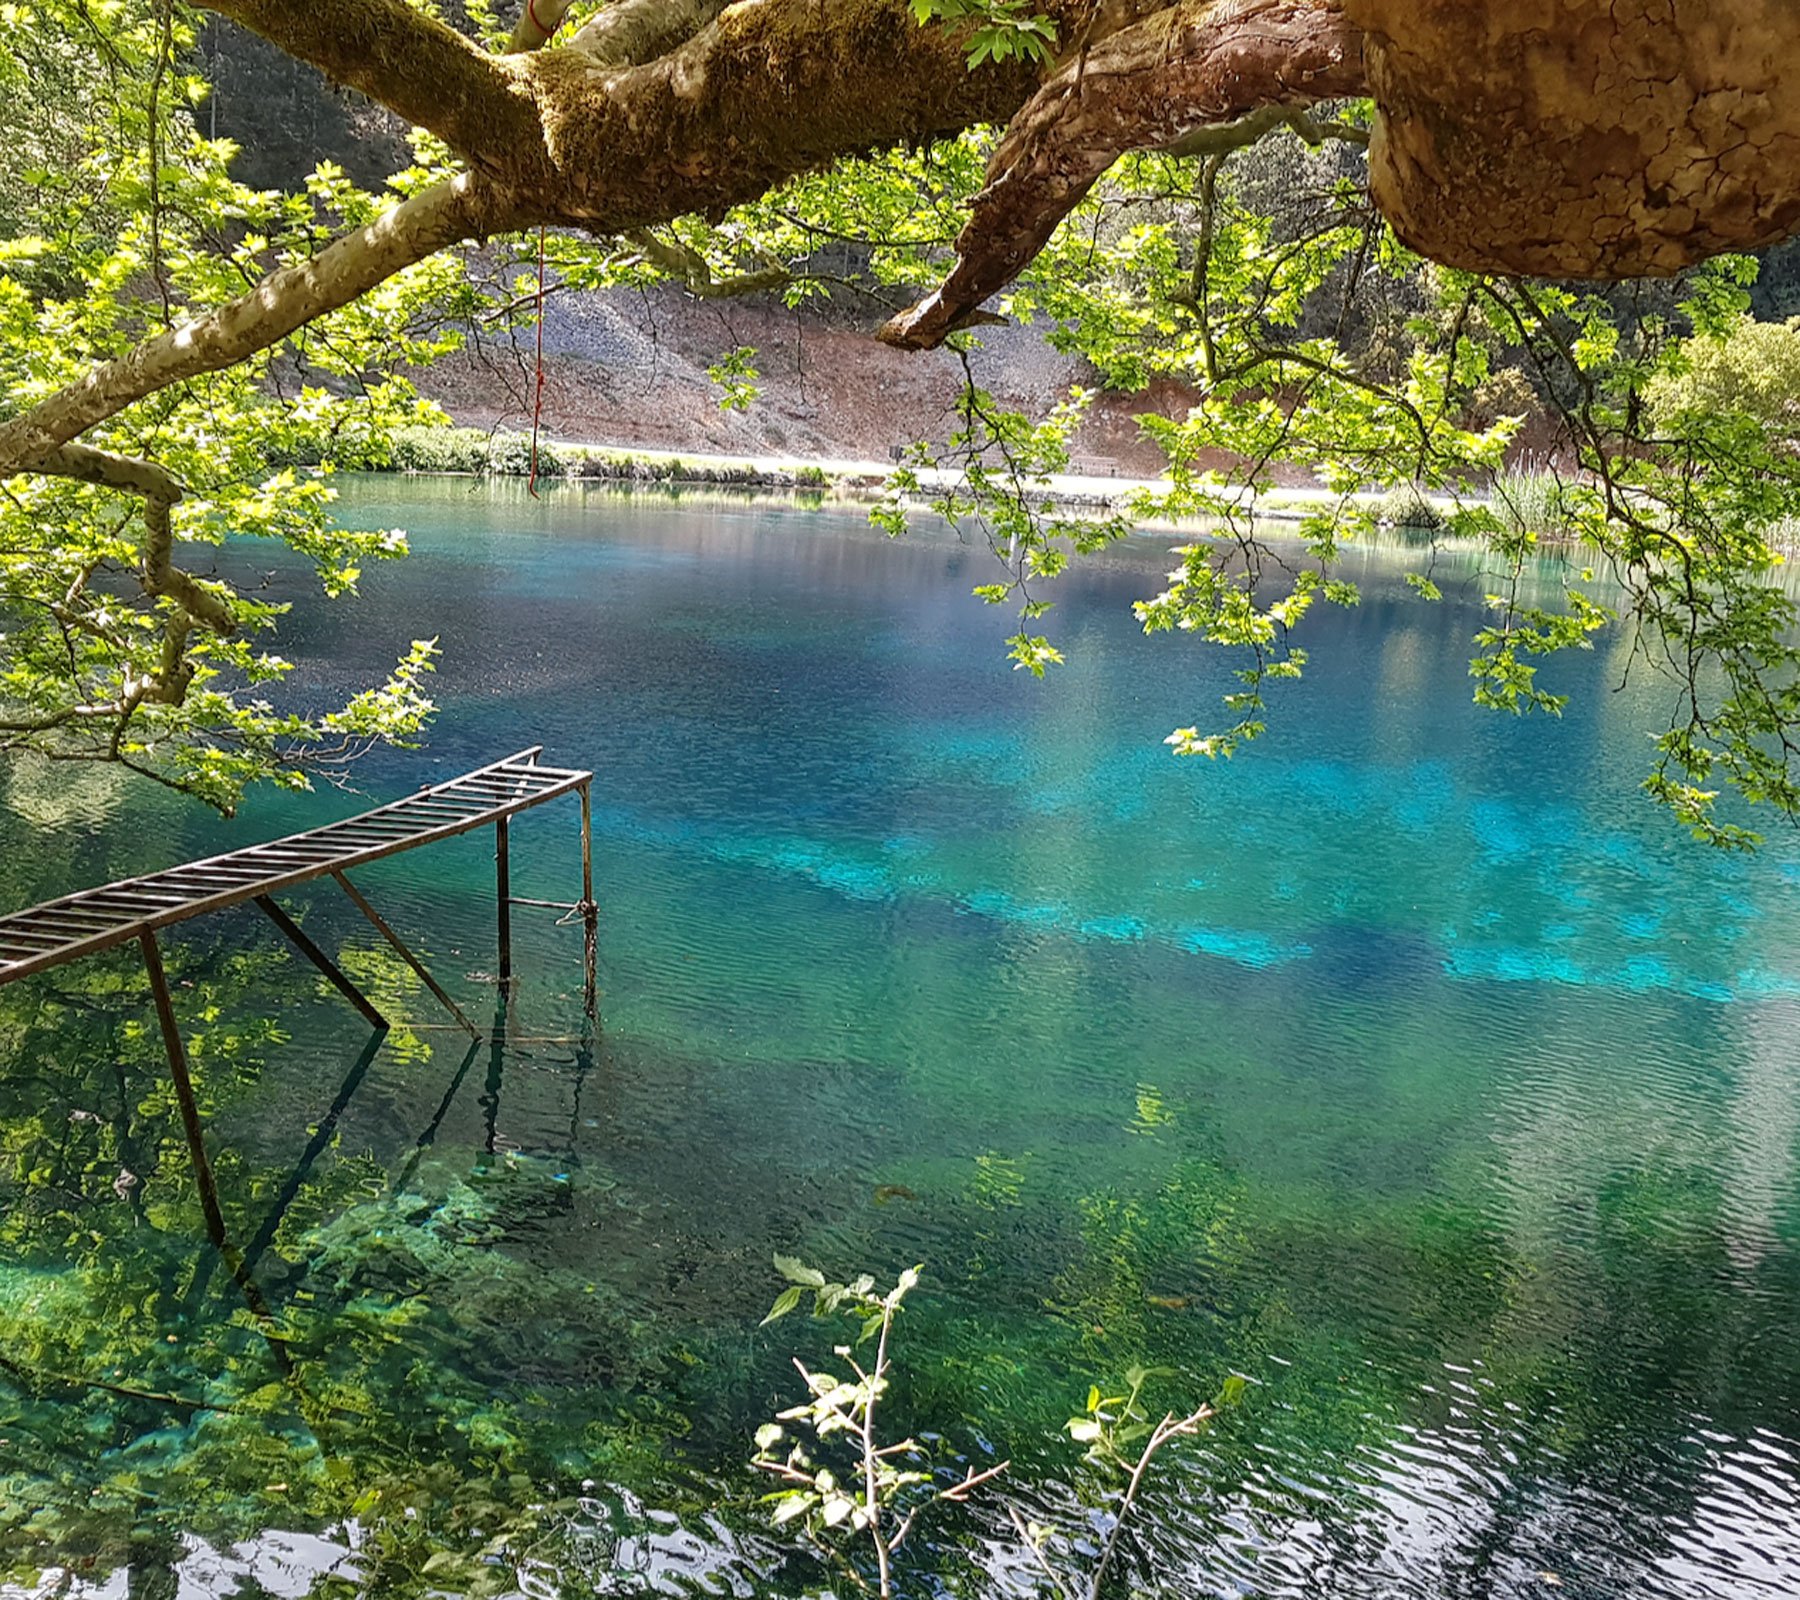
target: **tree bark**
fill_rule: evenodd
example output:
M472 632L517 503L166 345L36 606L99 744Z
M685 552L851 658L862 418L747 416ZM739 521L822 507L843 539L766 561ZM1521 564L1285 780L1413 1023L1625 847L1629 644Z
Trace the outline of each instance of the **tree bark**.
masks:
M1768 246L1800 227L1800 99L1793 76L1800 57L1800 7L1787 0L1342 0L1345 14L1369 34L1370 87L1382 111L1371 153L1374 197L1406 243L1444 264L1513 274L1609 278L1670 274L1714 254Z
M1717 252L1768 245L1800 226L1800 99L1781 82L1800 53L1800 7L1787 0L1322 0L1294 7L1288 44L1305 52L1327 37L1367 36L1367 84L1381 111L1371 157L1376 199L1406 241L1437 261L1483 270L1606 278L1671 273ZM1036 85L1018 68L967 73L951 29L915 27L900 0L745 0L719 13L718 0L623 0L584 25L569 48L491 58L400 0L210 0L214 7L442 136L477 168L505 182L546 218L620 230L729 206L785 178L845 154L1009 117ZM1056 0L1045 7L1084 54L1155 0ZM1126 63L1142 76L1111 91L1154 138L1167 126L1155 100L1162 80L1170 115L1187 109L1186 91L1147 57ZM1087 97L1069 93L1032 107L1037 138L1050 114L1070 119L1052 141L1073 174L1106 154L1129 117L1078 156ZM1208 16L1261 6L1221 0L1183 10ZM1291 91L1266 61L1254 68L1277 96ZM1252 109L1246 93L1226 96L1239 110Z
M571 45L599 62L622 65L647 63L687 41L725 9L726 0L615 0L580 27Z
M667 221L684 214L718 215L794 177L849 155L947 135L981 122L1006 121L1037 85L1037 72L1019 62L971 72L958 32L915 22L903 0L747 0L730 6L674 50L641 65L618 67L571 47L524 58L542 110L546 139L558 176L554 188L534 197L555 219L611 234Z

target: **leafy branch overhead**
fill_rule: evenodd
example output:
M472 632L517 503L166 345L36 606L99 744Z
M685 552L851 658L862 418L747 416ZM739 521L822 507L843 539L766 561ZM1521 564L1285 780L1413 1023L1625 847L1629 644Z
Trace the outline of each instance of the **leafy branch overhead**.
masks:
M313 704L272 642L291 589L262 589L244 539L286 546L280 585L309 573L335 594L405 545L397 532L336 527L331 471L387 462L396 427L439 419L404 376L473 337L506 333L536 307L534 235L558 292L669 280L697 297L846 295L909 349L962 342L995 317L1032 318L1116 391L1186 385L1177 413L1145 420L1170 459L1169 488L1094 526L1061 514L1050 490L1080 426L1082 396L1044 417L1010 417L971 381L954 437L907 465L896 493L924 493L927 456L959 470L940 508L979 524L1004 566L982 598L1019 605L1012 661L1037 676L1060 661L1045 585L1146 518L1209 519L1140 618L1245 653L1224 717L1177 730L1176 750L1225 756L1265 732L1272 689L1307 669L1294 635L1316 604L1355 602L1336 555L1376 519L1363 493L1401 487L1490 552L1494 623L1473 645L1476 698L1499 709L1556 711L1555 654L1625 629L1635 670L1666 674L1673 697L1648 788L1705 838L1732 845L1753 837L1716 807L1724 791L1793 814L1800 690L1770 533L1796 512L1793 437L1778 376L1720 387L1712 351L1742 335L1742 251L1777 240L1800 218L1800 107L1779 79L1800 40L1800 15L1753 0L1710 0L1708 29L1671 29L1645 10L1574 0L1550 29L1524 0L1055 0L626 0L600 7L545 0L517 20L474 4L462 33L410 0L219 0L213 10L415 123L415 164L373 195L322 163L300 193L257 192L233 179L231 143L202 135L197 10L165 0L51 1L0 11L19 162L0 188L1 749L126 763L226 808L258 777L286 780L421 726L426 647L386 640L400 667L347 709ZM1525 409L1553 413L1571 484L1557 530L1520 526L1488 496ZM1275 557L1255 518L1256 497L1297 467L1324 485L1301 525L1304 560ZM1548 539L1590 544L1560 604L1524 603L1522 575ZM755 398L754 353L737 346L711 369L729 409ZM1672 291L1576 292L1510 275L1674 279ZM1754 334L1764 366L1785 346Z
M1047 65L1053 61L1057 39L1057 24L1048 16L1032 11L1024 0L908 0L913 14L919 22L972 23L967 32L968 65L971 72L988 62L1001 62L1016 59Z
M1442 593L1433 574L1458 551L1475 552L1493 620L1471 640L1472 699L1491 710L1560 714L1568 699L1553 683L1557 655L1608 640L1625 653L1622 670L1662 678L1671 696L1668 727L1646 729L1647 792L1710 844L1750 846L1757 836L1720 806L1724 795L1800 815L1793 763L1799 674L1793 598L1776 545L1800 525L1800 456L1779 362L1792 341L1745 317L1755 262L1726 256L1649 293L1607 294L1437 269L1401 247L1369 210L1357 141L1276 123L1254 142L1194 160L1144 155L1121 162L1080 204L1012 291L1008 311L1048 325L1053 343L1086 359L1115 393L1178 383L1198 397L1180 417L1146 411L1137 420L1167 458L1167 487L1130 496L1122 514L1084 520L1057 509L1056 474L1068 472L1085 394L1040 421L1005 411L970 384L963 428L898 471L878 521L897 532L912 497L986 538L1007 574L975 589L987 603L1016 602L1024 627L1011 643L1016 663L1039 674L1062 659L1057 640L1030 627L1052 611L1052 580L1072 558L1147 525L1179 529L1166 586L1136 607L1146 632L1191 635L1242 659L1223 717L1174 729L1167 742L1181 756L1229 757L1268 732L1275 692L1310 669L1304 624L1318 606L1359 603L1343 552L1373 534L1391 494L1427 509L1430 534L1409 584L1423 601ZM1509 454L1530 411L1551 418L1562 463L1552 504L1523 504L1510 491ZM1267 508L1286 498L1293 521L1271 524ZM1353 130L1362 114L1352 106L1336 125ZM1296 471L1317 485L1295 493Z

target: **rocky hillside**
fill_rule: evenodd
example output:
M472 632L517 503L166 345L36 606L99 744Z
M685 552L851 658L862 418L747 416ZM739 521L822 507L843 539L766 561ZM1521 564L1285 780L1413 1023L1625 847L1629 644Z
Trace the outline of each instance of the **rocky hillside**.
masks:
M961 389L962 368L950 353L905 354L880 345L871 336L874 317L811 308L800 314L768 299L705 304L667 286L651 294L552 295L545 303L543 428L550 437L695 452L886 460L892 448L922 437L943 441L960 426L954 407ZM535 372L531 344L523 338L518 347L488 345L441 362L417 378L461 422L482 427L529 424ZM1053 351L1029 328L984 329L984 348L973 358L977 380L1008 407L1042 411L1082 378L1078 363ZM1092 471L1157 469L1161 456L1140 441L1129 414L1145 408L1142 396L1099 407L1076 446ZM760 395L746 411L722 411L719 388L706 373L721 351L754 346Z
M774 299L706 303L671 287L652 293L557 294L546 301L544 426L553 437L690 451L886 459L890 446L923 436L942 440L958 425L950 408L962 377L954 356L901 355L868 336L883 314L877 306L788 309ZM218 21L203 36L202 65L215 90L202 116L209 130L240 143L239 175L259 187L296 187L321 159L335 161L365 186L375 186L407 159L404 127L395 117L230 23ZM529 424L534 380L529 348L506 341L484 344L418 375L421 389L443 403L459 423L480 426ZM1041 407L1065 395L1080 369L1027 330L996 329L987 333L977 375L1006 405ZM1078 446L1100 470L1156 466L1160 458L1137 439L1133 403L1102 408ZM725 412L706 370L723 352L745 345L756 347L760 397L746 412Z

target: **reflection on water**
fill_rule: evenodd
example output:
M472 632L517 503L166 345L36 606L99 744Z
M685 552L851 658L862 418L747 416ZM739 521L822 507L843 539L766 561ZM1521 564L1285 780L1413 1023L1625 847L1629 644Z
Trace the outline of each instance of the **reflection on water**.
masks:
M1237 1369L1256 1381L1245 1404L1161 1479L1132 1562L1176 1594L1785 1596L1800 1589L1796 1022L1800 1020L1800 850L1784 835L1753 861L1701 854L1635 795L1659 701L1603 651L1549 669L1575 701L1560 723L1492 718L1470 707L1466 659L1485 584L1439 564L1446 604L1410 601L1394 555L1362 556L1363 607L1318 618L1308 680L1283 693L1269 741L1227 768L1175 763L1160 737L1215 708L1231 664L1134 630L1128 602L1156 588L1167 542L1151 538L1076 577L1052 619L1071 664L1041 686L1005 669L1002 618L967 599L982 558L942 532L889 544L847 513L373 483L347 503L357 518L412 527L417 553L346 608L299 607L287 645L326 699L417 636L443 635L442 716L427 751L371 765L368 785L388 795L541 739L553 760L595 768L603 1029L582 1026L580 929L515 918L520 990L504 1027L471 1052L407 970L332 893L295 894L307 928L401 1025L370 1055L356 1017L248 911L194 926L169 952L227 1215L270 1316L261 1319L210 1254L134 963L109 957L0 994L0 1541L18 1574L59 1563L140 1591L304 1593L341 1579L400 1590L476 1585L502 1549L530 1592L806 1592L832 1580L769 1543L744 1478L747 1433L783 1401L798 1326L758 1334L776 1249L846 1271L928 1263L897 1406L954 1460L1001 1448L1021 1465L1010 1492L1042 1519L1083 1527L1082 1484L1056 1431L1092 1379L1155 1363L1174 1405ZM0 883L7 905L349 812L358 796L262 797L228 825L104 778L80 793L25 770L9 780ZM369 868L370 895L478 1017L494 1003L491 842L473 836ZM1034 1589L994 1507L947 1520L914 1555L927 1568L975 1555L995 1595ZM572 820L551 807L514 823L514 892L566 900L578 866Z

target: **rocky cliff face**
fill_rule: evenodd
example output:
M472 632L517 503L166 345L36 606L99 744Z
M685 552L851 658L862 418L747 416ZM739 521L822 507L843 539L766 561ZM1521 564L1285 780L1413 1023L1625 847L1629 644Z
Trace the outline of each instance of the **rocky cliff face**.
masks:
M336 162L362 187L379 188L387 176L407 163L406 126L396 117L359 94L331 85L321 74L235 24L216 19L208 23L200 41L200 68L214 90L197 117L208 136L231 138L242 148L233 170L242 181L259 188L288 189L297 188L322 160Z

